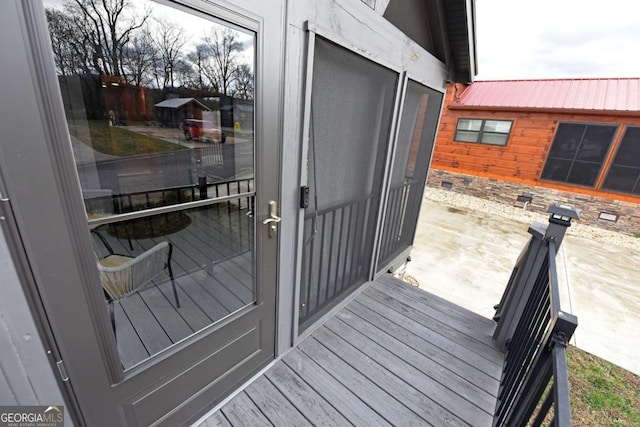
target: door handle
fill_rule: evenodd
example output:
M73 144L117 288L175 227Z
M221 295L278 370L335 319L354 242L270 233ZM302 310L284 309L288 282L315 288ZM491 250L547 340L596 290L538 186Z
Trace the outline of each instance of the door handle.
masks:
M265 225L269 225L269 229L268 231L270 238L276 237L278 229L278 225L281 221L281 217L276 214L278 213L277 206L277 202L273 201L269 201L269 217L261 222Z

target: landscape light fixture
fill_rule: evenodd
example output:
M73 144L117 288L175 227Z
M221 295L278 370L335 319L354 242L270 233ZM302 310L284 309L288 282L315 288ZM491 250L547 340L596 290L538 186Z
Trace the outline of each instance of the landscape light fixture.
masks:
M549 208L547 212L551 214L549 220L550 223L558 224L561 225L570 226L572 219L579 219L579 214L577 210L573 207L565 205L554 203Z

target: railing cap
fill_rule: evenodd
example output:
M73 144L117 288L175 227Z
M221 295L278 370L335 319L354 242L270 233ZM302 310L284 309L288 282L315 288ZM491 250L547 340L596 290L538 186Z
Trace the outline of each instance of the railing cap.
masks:
M570 224L572 219L579 219L580 217L578 210L574 207L557 203L553 203L548 208L547 212L551 214L549 220L550 222L562 224Z
M530 225L528 230L529 234L530 234L536 238L541 240L545 235L548 225L549 224L545 224L538 222L533 221Z

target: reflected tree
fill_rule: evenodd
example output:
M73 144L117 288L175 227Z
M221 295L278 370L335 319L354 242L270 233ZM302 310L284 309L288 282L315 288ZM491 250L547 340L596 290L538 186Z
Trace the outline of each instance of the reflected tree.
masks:
M92 48L92 60L93 68L100 74L119 76L125 76L122 67L124 47L130 40L133 32L142 27L150 15L150 10L146 10L142 16L137 16L132 10L132 3L128 0L75 0L66 4L65 8L71 16L79 22L82 35Z
M206 44L201 43L196 45L194 49L187 55L187 58L193 65L195 76L193 84L197 89L206 90L210 88L208 84L204 83L206 78L205 73L206 62L209 56L209 50Z
M204 38L205 50L207 58L203 70L214 89L228 96L237 77L236 68L238 67L239 55L242 50L242 45L238 39L238 32L226 27L222 29L215 28L211 30L210 34Z
M247 100L253 99L254 85L254 75L251 66L245 63L240 65L235 69L236 78L234 87L232 92L232 96L242 99Z
M78 22L66 13L55 9L48 9L46 12L50 36L53 48L55 63L59 74L66 76L76 74L86 74L90 73L90 60L91 56L87 40L80 28Z
M161 88L175 87L176 77L176 69L180 60L182 59L182 50L187 41L187 39L184 28L171 21L163 19L156 19L156 30L154 40L159 53L161 74L156 71L156 82ZM160 76L162 79L162 85L160 85Z
M201 22L209 28L202 31L206 35L198 40L190 33L191 29L166 18L152 16L151 3L137 0L65 0L62 6L45 9L57 70L61 76L81 75L84 81L97 82L98 86L106 81L143 88L180 88L186 91L195 90L199 93L214 93L246 99L253 99L254 85L253 64L248 62L243 54L244 48L239 31L209 22ZM99 76L114 76L107 80Z
M124 46L123 51L123 67L128 81L138 87L150 85L152 81L153 70L158 66L158 50L149 30L145 29L140 33L132 38L131 42Z

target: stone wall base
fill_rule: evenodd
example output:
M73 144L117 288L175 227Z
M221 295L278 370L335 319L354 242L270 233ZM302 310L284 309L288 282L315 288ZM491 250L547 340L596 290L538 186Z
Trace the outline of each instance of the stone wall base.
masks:
M557 203L575 206L580 212L580 223L600 228L632 235L640 236L640 204L616 200L605 197L587 195L499 180L456 173L431 168L427 185L434 188L447 189L451 191L522 208L536 212L545 213L551 203Z

